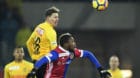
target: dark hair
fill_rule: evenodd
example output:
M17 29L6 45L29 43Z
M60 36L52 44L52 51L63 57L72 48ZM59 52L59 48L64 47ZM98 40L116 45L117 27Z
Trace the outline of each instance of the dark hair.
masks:
M59 45L62 46L66 43L67 43L70 38L73 37L70 33L65 33L61 35L60 34L58 41Z
M14 48L23 48L23 46L19 45Z
M47 16L51 16L53 12L54 13L59 13L60 10L57 8L53 6L53 7L50 8L46 10L45 14L46 18Z
M23 46L16 46L13 50L14 53L17 49L22 49L24 52L24 50Z

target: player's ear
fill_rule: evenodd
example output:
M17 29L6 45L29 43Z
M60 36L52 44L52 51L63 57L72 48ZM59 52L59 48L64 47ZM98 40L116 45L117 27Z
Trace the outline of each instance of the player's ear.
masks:
M13 52L13 56L15 56L16 49L14 49Z

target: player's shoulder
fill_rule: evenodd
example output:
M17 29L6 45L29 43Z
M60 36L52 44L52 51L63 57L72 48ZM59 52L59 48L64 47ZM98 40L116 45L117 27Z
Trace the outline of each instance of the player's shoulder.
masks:
M44 24L45 26L45 23L41 23L37 25L36 28L40 28L44 29L45 28Z
M13 65L14 65L14 61L10 62L4 66L6 67L4 68L7 68Z
M23 60L23 63L27 65L32 65L34 64L26 60Z
M63 53L63 52L59 47L58 45L53 51L57 53Z

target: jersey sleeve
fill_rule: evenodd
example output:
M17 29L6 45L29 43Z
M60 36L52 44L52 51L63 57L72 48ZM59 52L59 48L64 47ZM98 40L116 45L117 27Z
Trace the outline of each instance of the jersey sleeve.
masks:
M8 71L8 67L6 66L5 65L4 72L4 78L10 78Z
M101 65L93 53L89 51L85 50L83 50L83 56L81 57L86 58L88 58L90 60L92 64L96 66L96 68L102 67L101 66Z
M92 52L85 50L75 49L75 55L76 57L87 58L91 61L92 64L96 66L96 68L102 67L101 66L101 65L97 59Z
M58 59L59 56L57 52L55 51L51 51L49 54L43 57L35 63L35 68L40 68L43 64L52 62Z
M76 57L79 57L77 58L82 57L83 57L83 50L75 48L74 52Z
M34 41L35 33L33 32L27 41L26 44L29 54L33 60L32 56L33 54L33 45Z

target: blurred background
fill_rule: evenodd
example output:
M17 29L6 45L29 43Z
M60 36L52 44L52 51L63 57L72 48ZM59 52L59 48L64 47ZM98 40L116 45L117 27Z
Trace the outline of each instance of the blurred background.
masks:
M138 0L109 0L109 6L107 10L103 11L97 11L91 7L91 0L0 0L0 78L2 78L4 66L12 60L12 56L13 48L17 45L24 44L23 47L24 46L26 41L30 35L36 25L44 21L45 16L45 9L46 9L52 6L55 6L60 9L60 19L58 27L57 26L58 37L61 33L68 32L72 33L76 38L77 44L79 49L80 48L85 49L93 51L93 52L98 59L105 68L109 68L109 64L108 64L110 56L115 54L119 56L120 60L120 68L124 70L131 70L133 73L133 77L130 78L139 78L139 74L140 64L139 60L140 52L140 14L140 1ZM99 78L99 76L97 71L94 66L93 68L89 61L84 59L83 61L81 58L79 62L77 59L70 65L70 67L68 71L67 78ZM25 55L26 53L25 59L30 60L29 56L26 49L25 50Z

